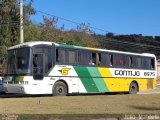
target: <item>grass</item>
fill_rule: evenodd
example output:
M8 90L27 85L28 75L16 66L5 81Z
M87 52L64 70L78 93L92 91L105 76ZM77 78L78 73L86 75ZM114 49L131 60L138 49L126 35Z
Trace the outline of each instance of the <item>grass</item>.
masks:
M33 117L37 117L37 115L42 118L46 117L46 115L51 116L56 116L62 115L63 117L70 116L77 116L81 115L86 116L92 116L96 117L96 116L115 115L136 114L136 115L141 114L156 114L160 115L160 94L146 94L142 95L104 95L82 96L75 96L53 97L34 97L12 98L0 98L0 114L4 115L7 114L13 114L25 117L29 115Z

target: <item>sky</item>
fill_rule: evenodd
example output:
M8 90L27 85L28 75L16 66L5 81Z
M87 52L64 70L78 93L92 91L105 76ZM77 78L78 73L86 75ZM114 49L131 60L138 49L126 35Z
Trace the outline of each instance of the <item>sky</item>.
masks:
M145 36L160 36L160 0L34 0L32 6L37 10L36 14L32 16L31 15L31 19L34 23L38 23L43 21L42 15L52 19L53 16L59 16L58 23L58 27L62 26L64 23L66 31L67 30L74 29L76 29L77 24L61 19L62 18L79 23L84 23L94 28L98 28L99 29L94 29L90 28L97 34L104 34L104 36L107 32L111 32L116 35L137 34L141 34ZM51 15L49 15L43 14L37 11L40 11ZM102 30L97 30L100 29Z

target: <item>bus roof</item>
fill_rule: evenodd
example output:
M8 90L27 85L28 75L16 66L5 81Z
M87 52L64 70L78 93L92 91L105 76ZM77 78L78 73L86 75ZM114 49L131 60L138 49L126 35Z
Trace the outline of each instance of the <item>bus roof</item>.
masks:
M53 42L41 41L31 41L33 42L28 42L16 45L8 48L8 50L16 49L17 48L32 47L36 45L51 45L55 44L53 45L63 47L69 48L84 49L98 51L107 52L116 53L125 54L136 55L150 57L148 56L152 57L156 57L155 56L154 54L146 53L138 53L126 52L114 50L103 49L95 48L87 47L72 45L68 45L65 43L57 43Z

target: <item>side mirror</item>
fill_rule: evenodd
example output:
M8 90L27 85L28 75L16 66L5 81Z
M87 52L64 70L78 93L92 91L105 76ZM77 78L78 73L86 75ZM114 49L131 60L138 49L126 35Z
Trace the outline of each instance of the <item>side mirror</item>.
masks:
M42 80L44 76L44 55L42 54L34 54L33 57L33 78L36 80Z

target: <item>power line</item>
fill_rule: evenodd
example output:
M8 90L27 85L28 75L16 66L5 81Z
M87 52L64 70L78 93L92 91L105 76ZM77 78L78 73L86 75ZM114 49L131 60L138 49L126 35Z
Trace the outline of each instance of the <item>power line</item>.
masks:
M106 39L103 41L107 41L116 44L114 43L118 44L122 44L126 46L127 45L136 46L137 47L138 46L144 48L153 49L155 52L155 50L158 51L160 50L160 47L152 45L142 45L138 43L123 41L115 40L111 39L113 40ZM50 16L55 17L68 22L78 25L81 25L81 23L76 22L65 18L61 17L51 14L38 10L37 11L37 12ZM91 26L87 25L85 26L96 30L102 31L108 33L109 31L99 28L98 28ZM118 33L113 33L113 32L111 33L116 34Z
M116 40L110 39L112 40L108 39L106 39L102 41L107 41L111 43L121 44L127 46L125 45L137 46L135 47L139 46L140 47L152 49L157 51L160 50L160 47L152 45L142 45L138 43L123 41ZM52 14L47 13L42 11L37 10L37 12L50 16L55 17L68 22L78 25L81 25L81 23L76 22L62 17L56 16ZM105 32L109 32L109 31L102 29L87 25L84 25L87 27L101 31ZM14 22L11 22L12 26L14 24L16 24L18 25L18 21ZM8 22L4 22L5 23L3 24L8 24ZM3 23L3 22L0 22L1 23ZM114 34L116 34L115 32Z
M81 25L81 23L76 22L65 18L61 17L51 14L38 10L36 10L37 12L50 16L55 17L62 20L72 23L77 25ZM99 28L88 25L85 25L86 27L97 30L102 31L107 33L111 32L100 28ZM115 32L114 34L116 34ZM113 33L113 32L112 31L112 33Z
M137 47L145 48L149 49L153 51L158 51L156 52L160 54L159 50L160 52L160 47L152 45L143 45L138 43L130 42L122 41L124 42L112 39L102 39L103 42L107 42L119 45L122 44L120 45L128 46L126 45Z

